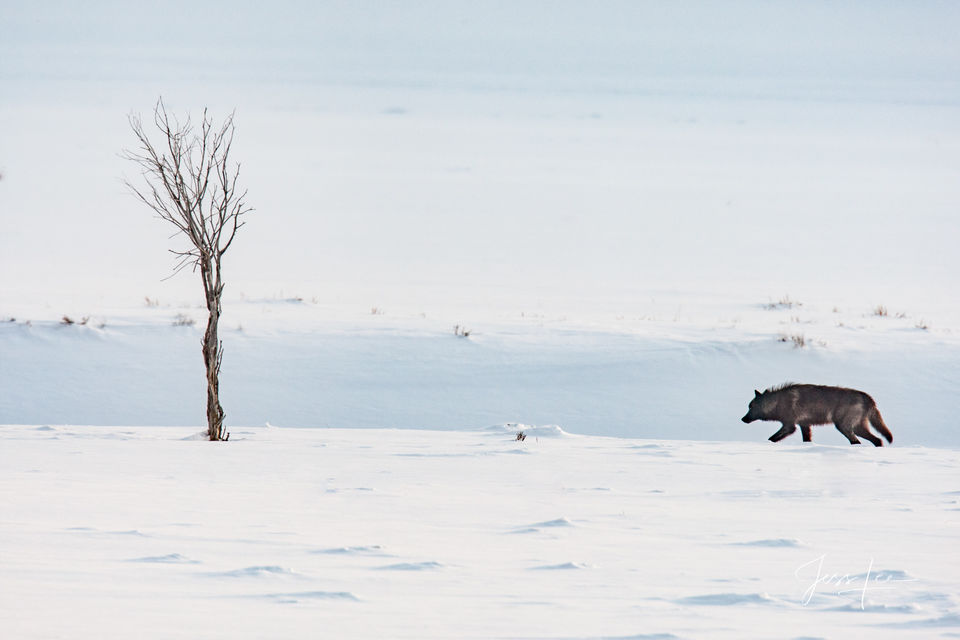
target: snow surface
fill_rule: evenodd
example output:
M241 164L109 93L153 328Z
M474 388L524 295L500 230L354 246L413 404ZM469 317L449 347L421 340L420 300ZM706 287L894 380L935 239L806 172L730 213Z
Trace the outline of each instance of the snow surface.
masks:
M196 441L190 428L0 426L0 592L0 625L6 638L193 638L695 638L954 637L960 629L960 571L956 551L960 512L959 451L922 447L865 448L819 445L652 440L570 435L558 428L509 424L472 432L364 429L233 428L229 444Z

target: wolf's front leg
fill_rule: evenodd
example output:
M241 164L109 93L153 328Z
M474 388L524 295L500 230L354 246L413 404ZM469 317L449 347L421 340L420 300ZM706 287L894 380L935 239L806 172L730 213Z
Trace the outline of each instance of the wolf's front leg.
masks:
M777 442L781 440L790 435L796 431L796 424L782 423L782 427L776 433L769 437L769 440L773 442Z

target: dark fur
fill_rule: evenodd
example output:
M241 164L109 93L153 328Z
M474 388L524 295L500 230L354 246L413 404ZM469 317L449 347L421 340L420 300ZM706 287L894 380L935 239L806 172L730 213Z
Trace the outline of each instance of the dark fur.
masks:
M780 421L783 427L768 439L776 443L793 433L799 424L804 442L811 442L811 426L833 423L851 444L860 444L859 435L877 446L882 446L882 440L868 430L870 425L892 444L893 437L878 411L875 401L867 394L861 391L840 387L790 383L774 387L763 392L755 391L755 398L750 402L748 412L741 420L746 423L761 420Z

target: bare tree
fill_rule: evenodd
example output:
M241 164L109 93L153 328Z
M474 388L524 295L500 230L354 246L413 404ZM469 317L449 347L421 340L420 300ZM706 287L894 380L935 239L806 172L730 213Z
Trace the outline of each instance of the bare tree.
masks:
M169 114L161 98L154 108L153 123L159 136L157 145L151 140L139 116L129 115L129 123L137 139L137 147L123 155L140 167L144 185L138 186L125 179L125 183L134 195L162 219L172 224L189 242L189 247L183 250L170 249L179 258L173 274L189 266L200 271L209 317L202 344L207 384L207 414L208 436L212 441L229 439L223 425L224 413L219 401L219 375L223 353L222 343L218 337L218 324L221 313L221 297L224 286L221 276L221 259L232 243L239 228L244 225L243 216L252 211L245 201L247 192L238 190L239 164L230 165L229 156L234 136L233 112L217 127L205 109L197 131L188 116L183 122Z

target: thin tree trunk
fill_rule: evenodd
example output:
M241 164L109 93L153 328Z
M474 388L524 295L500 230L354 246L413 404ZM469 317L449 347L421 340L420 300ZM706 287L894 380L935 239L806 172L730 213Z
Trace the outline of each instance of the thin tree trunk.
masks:
M223 432L224 413L219 401L219 375L222 359L222 345L218 337L218 326L221 308L220 303L222 284L220 280L219 259L206 259L201 268L209 317L202 345L207 381L207 410L208 438L212 441L226 440L230 435Z

